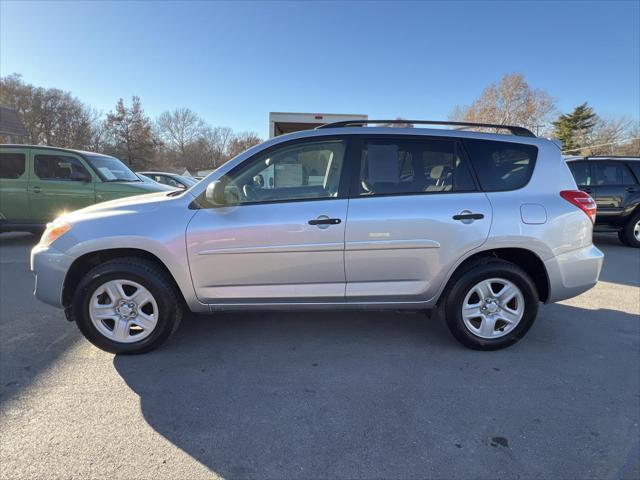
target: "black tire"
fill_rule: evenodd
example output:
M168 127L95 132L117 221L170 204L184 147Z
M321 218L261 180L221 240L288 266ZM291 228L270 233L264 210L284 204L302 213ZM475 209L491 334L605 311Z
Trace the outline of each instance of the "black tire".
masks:
M456 339L468 348L479 350L495 350L505 348L519 341L533 325L537 315L539 300L538 293L534 283L526 272L513 263L498 259L485 259L471 265L455 275L450 282L445 292L444 303L444 312L448 328ZM462 307L467 294L477 283L490 278L503 278L515 284L521 291L524 301L524 310L523 317L512 331L501 337L493 339L481 338L468 329L464 322L462 314Z
M626 246L630 246L627 241L626 235L624 231L625 230L621 230L617 232L618 237L621 243Z
M183 315L183 303L175 285L165 272L154 263L150 261L133 257L127 257L108 261L92 269L81 279L73 295L70 314L82 333L93 345L107 352L119 354L138 354L150 351L161 345L177 330ZM131 343L118 342L106 337L94 326L89 315L89 302L94 291L106 282L115 279L131 280L145 287L152 295L157 304L159 312L156 325L150 335L139 341Z
M622 240L625 245L636 248L640 248L640 240L637 239L634 234L634 230L637 223L640 222L640 211L638 211L630 217L625 224L622 230L619 234L619 238Z

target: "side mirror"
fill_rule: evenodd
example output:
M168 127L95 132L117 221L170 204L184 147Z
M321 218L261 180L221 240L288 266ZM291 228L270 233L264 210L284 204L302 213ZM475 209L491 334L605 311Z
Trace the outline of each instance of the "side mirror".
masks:
M217 180L207 185L205 196L207 200L211 203L215 205L225 205L225 185L221 180Z
M70 176L71 181L78 181L87 182L91 181L91 177L88 172L84 171L73 171Z

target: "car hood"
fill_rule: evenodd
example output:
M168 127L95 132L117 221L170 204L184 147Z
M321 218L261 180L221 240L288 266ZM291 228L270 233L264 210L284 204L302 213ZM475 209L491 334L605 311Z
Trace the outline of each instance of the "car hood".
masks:
M142 193L167 191L174 190L173 188L157 183L150 183L141 181L139 182L121 182L113 181L111 182L104 182L96 185L96 190L104 192L123 192Z
M175 201L185 201L184 197L188 195L187 203L194 199L187 193L182 193L179 195L171 195L172 192L164 191L153 193L126 197L96 204L69 213L55 220L72 223L110 216L144 213L160 208Z

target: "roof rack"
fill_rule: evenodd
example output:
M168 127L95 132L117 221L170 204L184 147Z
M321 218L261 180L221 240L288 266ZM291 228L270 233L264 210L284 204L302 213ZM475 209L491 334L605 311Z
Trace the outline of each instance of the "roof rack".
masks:
M335 128L371 124L409 124L432 125L442 125L464 127L473 127L490 128L506 130L517 136L530 137L537 137L529 129L517 126L470 122L446 121L414 120L396 119L394 120L352 120L342 121L320 125L315 129Z
M616 155L591 155L582 157L585 161L586 160L594 159L592 160L602 159L600 160L607 159L630 160L636 160L640 158L640 157L636 156Z

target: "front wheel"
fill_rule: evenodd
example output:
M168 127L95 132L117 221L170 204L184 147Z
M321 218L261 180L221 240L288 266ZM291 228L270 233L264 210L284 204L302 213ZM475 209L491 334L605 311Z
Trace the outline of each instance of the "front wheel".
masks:
M113 353L143 353L156 348L167 340L179 325L182 315L182 307L175 285L165 272L151 261L133 258L122 258L108 261L90 270L81 280L74 294L71 311L72 317L85 337L98 348Z
M512 263L497 259L474 265L455 277L451 286L446 294L444 307L448 328L457 340L467 347L482 350L494 350L504 348L515 343L525 335L536 318L539 300L536 288L530 277L520 268Z

